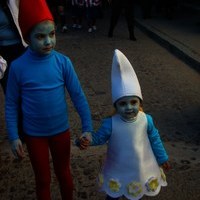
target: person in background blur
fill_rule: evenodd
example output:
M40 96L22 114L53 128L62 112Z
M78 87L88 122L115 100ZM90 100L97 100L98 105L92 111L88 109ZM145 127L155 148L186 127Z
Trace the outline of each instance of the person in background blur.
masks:
M47 3L52 14L53 14L54 20L57 26L57 28L60 27L59 30L64 33L65 32L66 32L68 28L67 29L66 18L66 8L67 4L66 2L68 1L64 0L46 0Z
M82 19L84 15L84 5L85 1L84 3L85 0L72 0L71 4L72 8L72 17L73 23L72 28L77 29L81 29L82 27Z
M4 76L0 81L4 94L6 93L6 89L8 74L11 62L18 57L24 52L25 48L27 45L22 38L21 31L18 24L18 10L19 0L1 0L0 3L0 54L7 62L7 68L4 74Z
M109 1L111 5L111 12L110 25L108 35L109 38L113 37L114 28L116 27L118 21L123 9L125 12L125 16L128 28L129 34L129 39L133 41L137 41L136 40L134 33L134 0L109 0Z
M100 1L102 0L85 0L86 11L86 15L88 27L88 32L90 33L97 30L96 23L97 18L100 17L100 7L102 2Z
M11 62L23 54L27 45L23 39L21 31L18 23L19 1L20 0L0 0L0 56L6 61L7 65L6 64L6 69L4 69L3 75L0 80L0 83L2 87L4 94L6 94L8 76L10 68ZM22 133L23 135L22 122L21 106L19 105L18 125L18 129L20 133L19 137L23 140Z

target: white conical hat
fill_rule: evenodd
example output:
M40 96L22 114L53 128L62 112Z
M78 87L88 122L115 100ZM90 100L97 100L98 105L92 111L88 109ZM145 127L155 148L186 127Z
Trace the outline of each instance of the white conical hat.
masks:
M124 96L136 96L140 98L141 100L143 99L142 97L140 85L136 74L131 64L124 54L120 51L116 49L114 52L113 60L112 65L111 79L112 89L112 99L113 103L120 98Z

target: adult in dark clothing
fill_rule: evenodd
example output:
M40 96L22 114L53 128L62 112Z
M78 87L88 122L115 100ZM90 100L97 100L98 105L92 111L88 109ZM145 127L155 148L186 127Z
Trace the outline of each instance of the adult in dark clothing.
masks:
M24 43L22 38L21 36L21 32L18 26L17 16L18 10L18 2L20 1L14 0L1 0L0 3L0 54L7 62L8 66L5 72L4 76L0 81L4 94L6 93L6 89L8 74L11 62L18 57L24 52L26 44Z
M119 17L123 10L124 10L126 20L128 27L129 35L129 39L135 41L136 39L134 33L134 0L109 0L109 1L111 5L111 14L110 25L108 35L108 37L113 37L113 33L114 29L117 24Z
M7 68L2 79L0 81L4 94L6 94L7 82L11 62L23 54L27 45L24 41L22 37L21 31L19 27L18 21L19 1L21 0L0 0L0 54L7 62ZM21 109L19 109L18 124L18 129L21 134L20 133L20 137L23 141L22 133L23 135L22 126L22 118Z
M59 25L61 32L66 32L68 28L67 27L66 20L67 22L66 17L67 1L68 0L46 0L48 6L54 18L54 20L57 26L58 25Z

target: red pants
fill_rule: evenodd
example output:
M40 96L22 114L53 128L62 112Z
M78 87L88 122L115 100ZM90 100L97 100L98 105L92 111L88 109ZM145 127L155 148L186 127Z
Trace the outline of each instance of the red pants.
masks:
M59 182L61 195L63 200L73 200L73 186L72 177L70 171L70 134L69 130L54 136L48 137L39 137L25 136L25 140L30 158L32 166L34 171L36 183L36 192L38 200L51 200L50 188L51 178L50 162L49 155L49 149L50 151L53 162L54 170Z

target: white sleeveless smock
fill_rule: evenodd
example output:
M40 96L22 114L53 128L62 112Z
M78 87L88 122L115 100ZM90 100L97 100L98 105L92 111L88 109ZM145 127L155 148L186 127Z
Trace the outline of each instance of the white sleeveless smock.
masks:
M160 190L161 186L166 186L167 184L165 176L162 169L159 167L155 157L152 150L150 142L148 138L147 131L147 119L145 113L139 111L136 121L132 122L126 122L121 119L119 115L112 116L112 132L111 136L109 140L108 148L106 160L101 174L99 174L98 180L101 190L106 192L109 196L114 197L119 197L124 195L127 198L131 200L136 200L140 199L143 195L154 196L158 194Z

